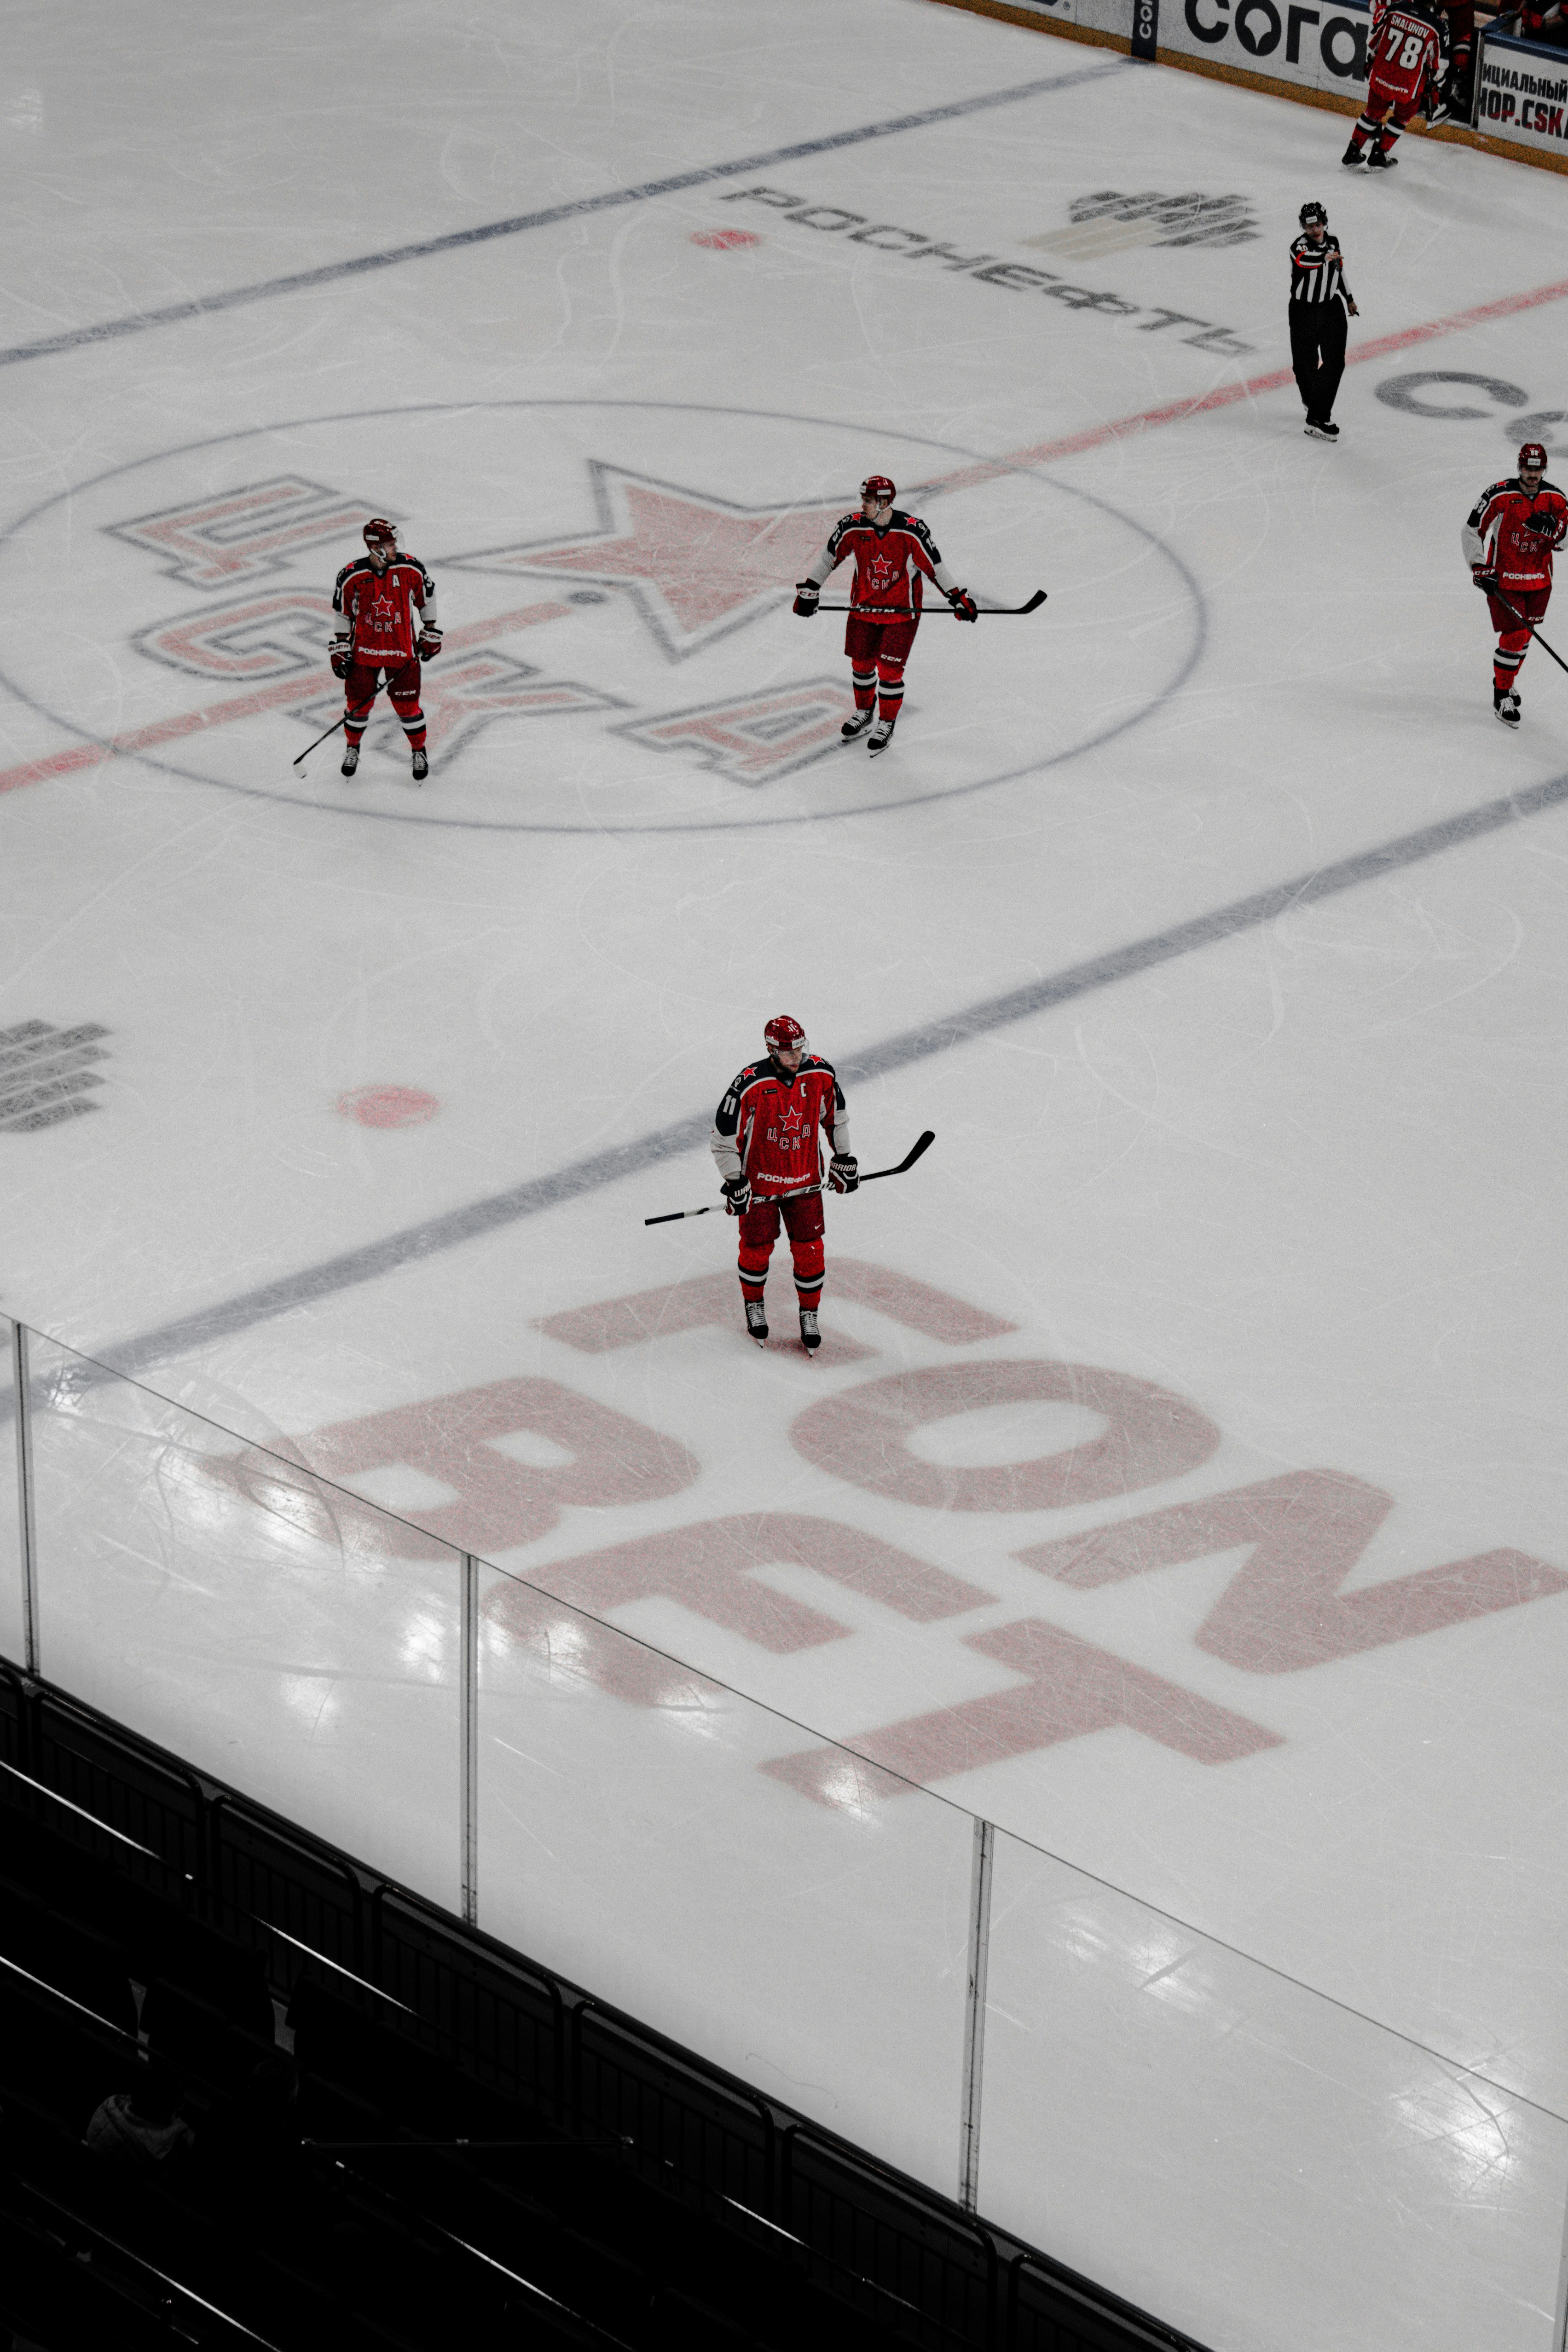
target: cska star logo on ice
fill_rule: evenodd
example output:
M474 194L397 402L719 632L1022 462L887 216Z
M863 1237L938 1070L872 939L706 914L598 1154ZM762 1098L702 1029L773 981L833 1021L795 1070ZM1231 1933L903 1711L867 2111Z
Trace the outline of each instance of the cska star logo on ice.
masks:
M746 509L697 489L666 483L602 461L588 461L598 528L567 537L505 546L449 560L447 567L515 575L542 575L628 594L668 658L683 660L763 614L786 610L790 587L822 548L840 507Z

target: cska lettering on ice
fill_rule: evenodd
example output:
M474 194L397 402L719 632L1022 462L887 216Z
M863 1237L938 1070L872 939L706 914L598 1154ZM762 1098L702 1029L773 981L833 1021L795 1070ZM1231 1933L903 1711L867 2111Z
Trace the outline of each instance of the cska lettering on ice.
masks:
M719 1105L710 1142L728 1213L740 1220L738 1265L747 1330L763 1347L768 1338L764 1295L767 1268L782 1222L790 1239L803 1346L810 1355L822 1344L817 1311L826 1275L820 1138L826 1138L832 1154L827 1181L837 1193L852 1193L858 1184L858 1168L851 1150L844 1095L831 1064L810 1053L804 1028L791 1015L780 1014L764 1028L766 1057L740 1071Z
M897 486L885 475L870 475L861 484L862 509L841 517L824 550L797 585L794 611L799 617L815 617L822 587L837 565L852 559L856 569L844 650L850 660L856 711L841 730L843 741L850 743L869 730L868 751L874 757L887 750L902 705L904 668L921 617L924 578L931 578L959 618L974 622L978 609L973 598L949 576L924 521L893 507Z

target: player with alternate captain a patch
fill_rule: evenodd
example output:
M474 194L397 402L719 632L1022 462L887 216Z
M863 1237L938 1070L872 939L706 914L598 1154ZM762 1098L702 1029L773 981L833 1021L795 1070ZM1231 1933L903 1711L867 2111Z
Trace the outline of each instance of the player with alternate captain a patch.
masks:
M760 1346L768 1340L764 1290L768 1265L782 1222L790 1240L803 1347L810 1353L820 1346L818 1307L825 1275L822 1144L831 1152L826 1179L835 1192L852 1193L858 1184L858 1162L851 1150L844 1095L831 1064L810 1052L804 1029L793 1017L781 1013L764 1027L765 1057L741 1070L720 1103L710 1140L728 1213L740 1219L738 1263L746 1328Z
M1368 168L1393 169L1395 160L1391 151L1411 119L1423 113L1430 122L1444 113L1437 89L1442 55L1436 11L1430 0L1374 0L1372 35L1368 48L1368 89L1365 104L1342 160L1346 166L1359 165L1364 153Z
M374 518L363 527L366 554L351 562L338 573L331 604L340 622L329 651L333 675L345 681L345 748L341 772L349 777L357 770L362 740L384 670L388 694L409 741L414 780L421 782L428 772L426 722L420 701L420 665L438 656L442 645L433 578L417 558L397 550L395 527L384 518Z
M874 757L887 749L902 706L905 667L921 615L924 578L931 579L960 619L974 622L978 609L973 598L951 578L922 520L895 508L896 485L886 476L872 475L861 484L862 509L843 515L805 579L797 583L794 611L799 617L815 617L822 587L838 564L852 558L856 567L844 647L851 665L856 715L841 728L843 740L849 743L868 733L868 751Z
M1493 713L1506 725L1519 726L1521 713L1516 680L1530 644L1530 624L1540 620L1547 610L1552 584L1553 552L1568 539L1568 496L1545 478L1546 452L1542 443L1527 442L1518 450L1518 475L1492 484L1479 497L1462 529L1462 547L1476 585L1488 593L1491 622L1499 636L1494 656Z

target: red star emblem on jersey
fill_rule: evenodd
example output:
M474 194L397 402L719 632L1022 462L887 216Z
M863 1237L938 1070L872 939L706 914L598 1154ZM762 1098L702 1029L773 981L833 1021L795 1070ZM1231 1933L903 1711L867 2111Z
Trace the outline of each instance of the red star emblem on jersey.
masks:
M781 1113L779 1122L780 1128L785 1137L798 1140L803 1125L803 1111L798 1106L791 1105Z
M588 461L601 528L582 535L495 549L448 561L448 565L493 572L568 574L588 586L621 590L630 594L667 656L681 659L769 610L784 611L794 583L821 550L843 507L745 509L702 492L661 482L596 459Z

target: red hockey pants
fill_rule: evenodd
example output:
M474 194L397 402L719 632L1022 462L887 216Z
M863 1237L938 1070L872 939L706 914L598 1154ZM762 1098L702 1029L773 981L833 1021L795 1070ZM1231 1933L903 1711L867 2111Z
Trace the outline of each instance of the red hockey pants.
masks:
M916 612L909 619L882 624L851 615L847 623L845 650L851 661L855 703L858 709L869 709L874 698L879 699L880 719L895 720L901 707L904 690L903 669L921 618Z
M386 690L413 750L424 748L426 738L426 722L420 701L421 667L416 657L386 668ZM357 746L364 733L380 682L382 666L355 661L351 664L345 678L345 740Z
M1500 691L1513 688L1531 642L1530 631L1513 619L1496 596L1489 596L1489 610L1499 641L1494 656L1494 685ZM1538 622L1545 614L1550 599L1551 585L1531 589L1504 588L1507 602L1523 620Z
M782 1221L790 1241L796 1290L801 1307L816 1307L825 1277L824 1216L822 1195L817 1192L777 1201L757 1201L739 1220L739 1273L744 1301L763 1300L768 1266Z

